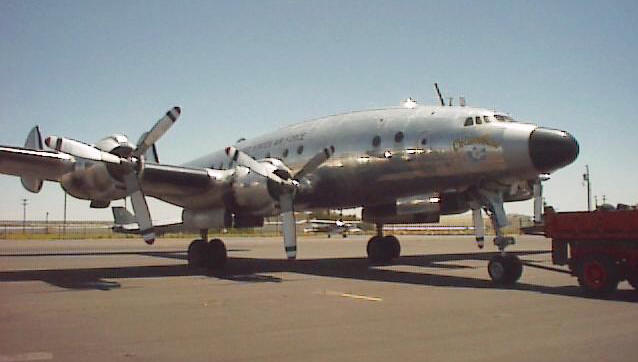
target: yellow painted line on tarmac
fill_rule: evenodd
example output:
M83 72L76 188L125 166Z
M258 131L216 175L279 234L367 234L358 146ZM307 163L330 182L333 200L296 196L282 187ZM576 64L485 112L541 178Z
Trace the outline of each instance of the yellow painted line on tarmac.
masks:
M342 293L341 296L341 297L345 297L355 299L362 300L379 302L384 300L382 298L366 296L362 295L358 295L346 293Z
M38 361L49 360L53 359L53 354L49 352L30 352L26 353L11 355L6 355L0 354L0 362L19 362Z

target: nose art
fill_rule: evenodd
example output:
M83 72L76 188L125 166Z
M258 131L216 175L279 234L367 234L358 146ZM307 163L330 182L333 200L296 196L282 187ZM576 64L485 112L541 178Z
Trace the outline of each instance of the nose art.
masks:
M547 173L565 166L573 162L579 154L579 145L575 138L570 134L564 131L544 128L537 128L530 134L529 143L529 153L534 166L540 173Z

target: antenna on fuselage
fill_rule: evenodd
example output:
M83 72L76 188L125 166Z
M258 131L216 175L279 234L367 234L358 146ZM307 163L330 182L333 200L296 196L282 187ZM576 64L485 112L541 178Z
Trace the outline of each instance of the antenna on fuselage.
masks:
M436 82L434 83L435 89L439 99L442 106L445 106L445 102L442 96L437 83Z

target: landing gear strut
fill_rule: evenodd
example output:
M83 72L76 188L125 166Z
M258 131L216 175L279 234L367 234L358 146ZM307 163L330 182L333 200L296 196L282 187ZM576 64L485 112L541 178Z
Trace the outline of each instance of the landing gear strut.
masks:
M223 242L219 239L213 239L207 242L208 236L208 230L201 230L200 233L201 239L196 239L189 245L188 252L188 259L189 267L196 269L208 268L209 269L220 269L225 265L227 258L227 251Z
M387 236L383 236L383 224L377 224L377 234L370 239L367 245L367 253L369 261L373 263L378 263L385 264L390 262L391 260L400 256L400 244L397 238L391 235Z

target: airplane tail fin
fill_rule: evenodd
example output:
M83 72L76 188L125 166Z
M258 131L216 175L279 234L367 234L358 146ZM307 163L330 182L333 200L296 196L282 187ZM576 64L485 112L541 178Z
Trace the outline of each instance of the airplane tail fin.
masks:
M33 127L26 138L24 148L32 150L40 151L44 149L43 144L42 137L38 126ZM38 193L41 189L43 184L43 180L39 178L32 176L21 176L21 182L24 188L29 191L33 193Z
M112 206L112 212L114 217L114 221L115 225L125 225L138 223L134 215L127 210L126 208L122 207L118 207L114 206L113 208Z

